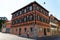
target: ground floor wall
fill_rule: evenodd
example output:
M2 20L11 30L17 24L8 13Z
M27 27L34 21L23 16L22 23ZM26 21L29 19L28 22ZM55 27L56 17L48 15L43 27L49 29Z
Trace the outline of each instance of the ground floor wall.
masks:
M50 22L50 25L51 35L58 35L59 33L58 32L59 28L58 24Z
M50 31L50 27L43 26L39 25L28 25L24 26L20 26L12 27L11 32L13 34L22 36L29 37L27 36L32 37L37 37L50 36L51 35Z
M56 28L52 28L51 26L50 31L51 29L51 35L58 35L58 30L56 26Z
M6 28L2 28L2 32L6 32Z
M10 33L10 29L12 28L2 28L2 32L6 33Z

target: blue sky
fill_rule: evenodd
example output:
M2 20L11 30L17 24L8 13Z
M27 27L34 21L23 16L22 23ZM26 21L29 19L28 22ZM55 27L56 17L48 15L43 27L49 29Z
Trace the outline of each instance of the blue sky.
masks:
M36 1L45 8L51 13L48 14L52 14L59 19L60 19L60 0L0 0L0 17L7 17L10 21L11 19L11 13L12 13L17 10L23 7L31 2ZM46 2L46 4L43 3Z

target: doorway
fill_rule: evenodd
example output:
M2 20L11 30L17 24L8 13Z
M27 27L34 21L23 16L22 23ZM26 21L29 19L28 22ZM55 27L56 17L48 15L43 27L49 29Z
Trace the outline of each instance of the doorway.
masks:
M19 35L21 35L21 28L19 28Z
M46 33L46 28L44 28L44 35L48 35Z

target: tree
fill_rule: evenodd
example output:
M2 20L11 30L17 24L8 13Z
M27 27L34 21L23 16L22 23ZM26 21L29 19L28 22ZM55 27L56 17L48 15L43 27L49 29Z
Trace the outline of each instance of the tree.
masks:
M0 30L2 27L2 23L3 23L7 22L4 20L0 20Z

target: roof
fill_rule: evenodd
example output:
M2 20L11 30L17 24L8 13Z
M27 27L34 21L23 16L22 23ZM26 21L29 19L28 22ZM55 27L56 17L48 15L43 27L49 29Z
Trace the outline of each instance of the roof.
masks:
M34 4L34 3L38 5L48 12L50 12L38 3L35 1L33 2L32 2L25 6L12 13L13 14L29 6L30 5Z
M35 3L41 7L48 12L50 12L46 9L41 5L35 1L32 3Z
M55 20L59 21L56 17L51 14L50 17L50 18L54 18Z

